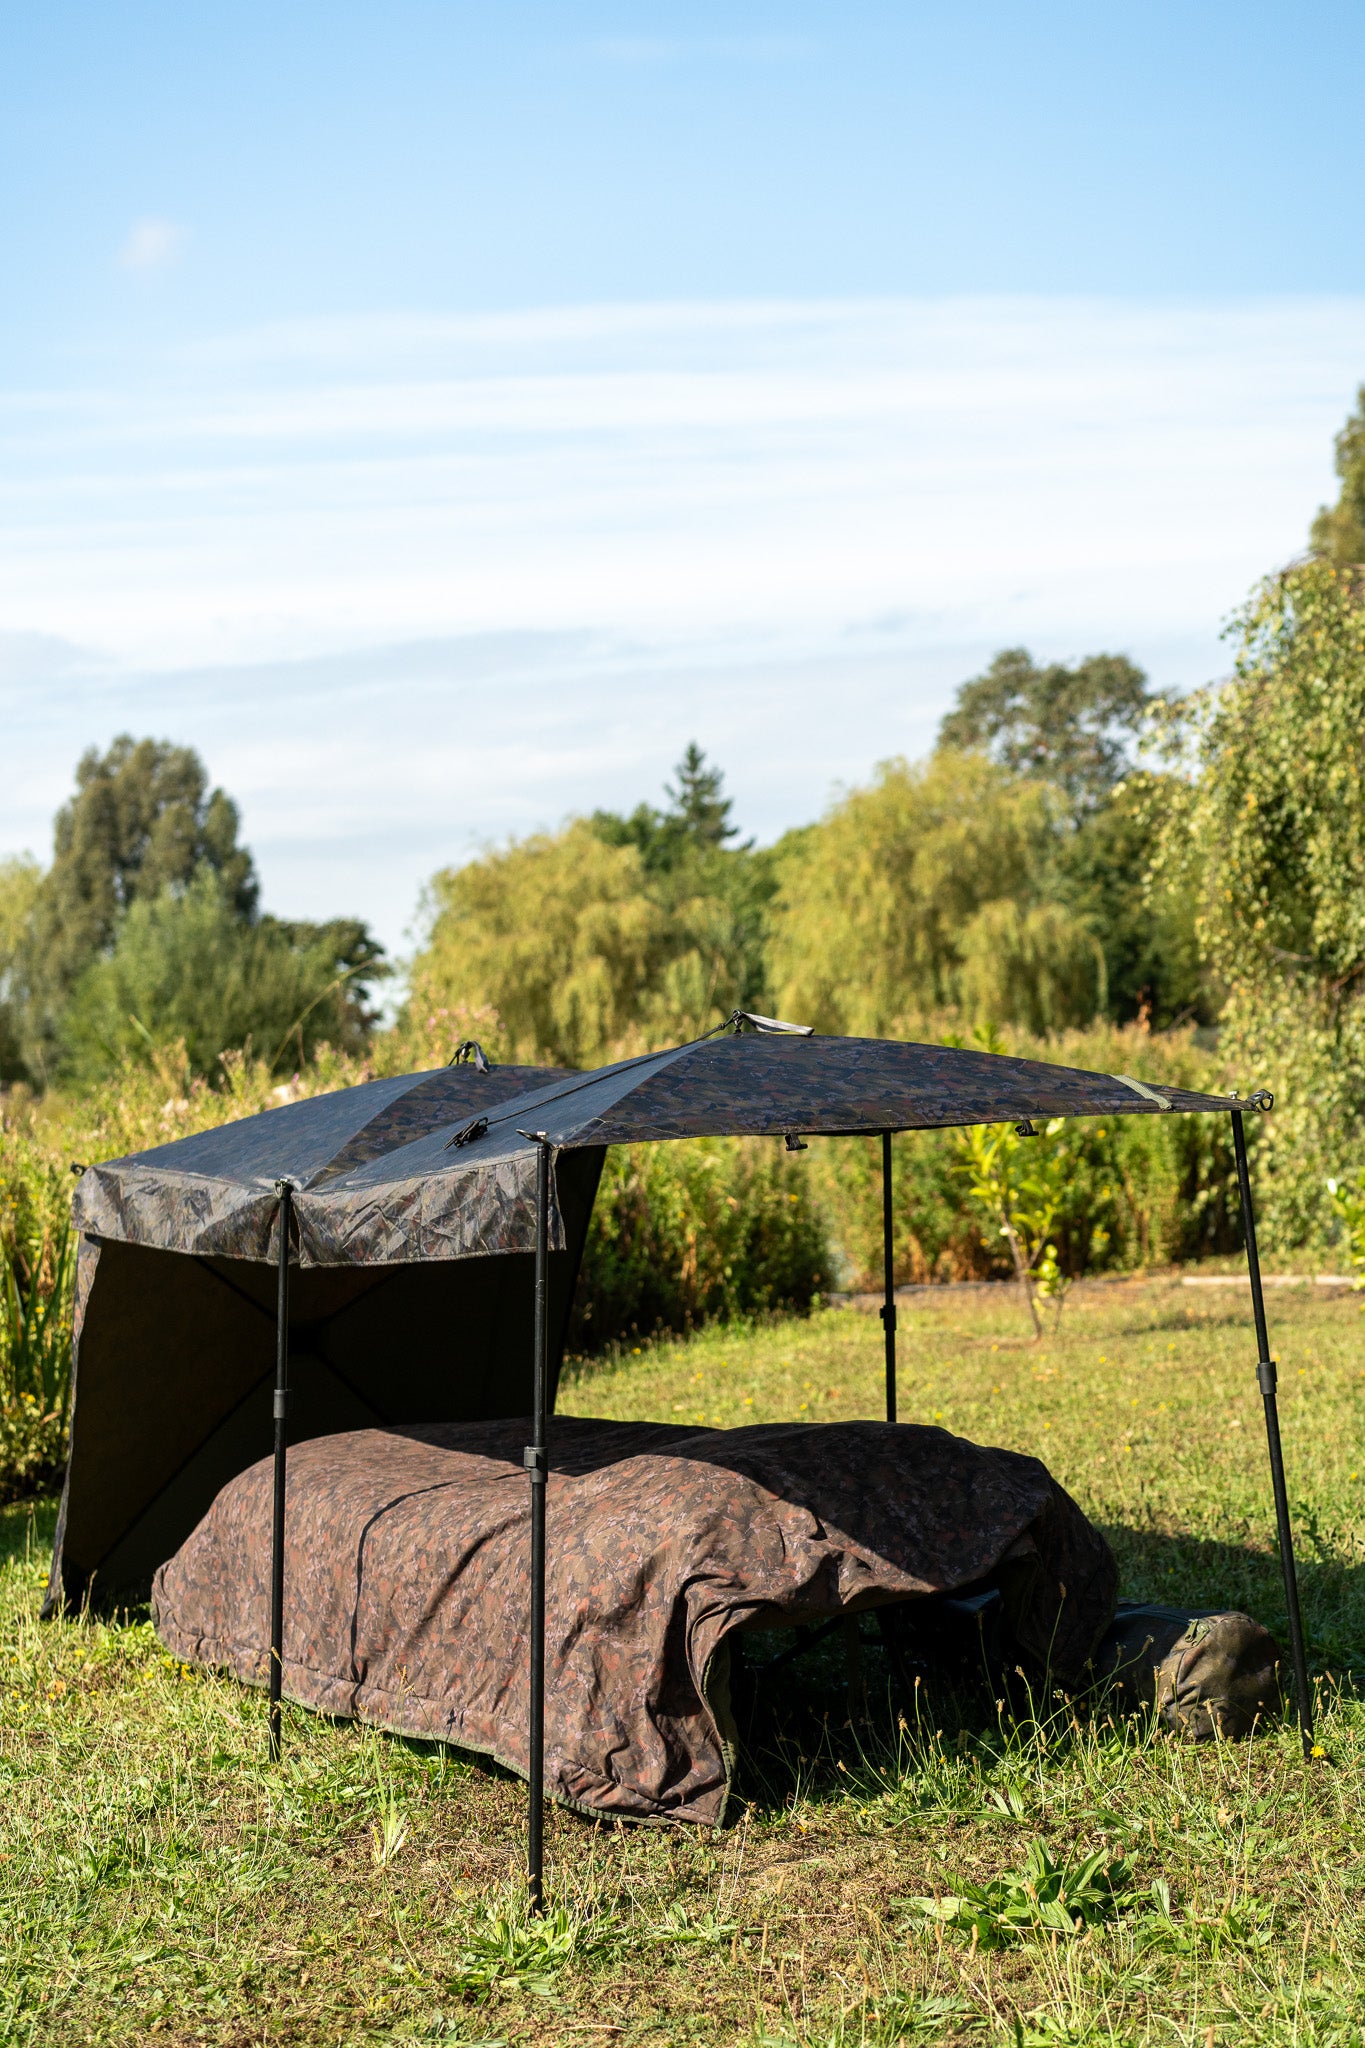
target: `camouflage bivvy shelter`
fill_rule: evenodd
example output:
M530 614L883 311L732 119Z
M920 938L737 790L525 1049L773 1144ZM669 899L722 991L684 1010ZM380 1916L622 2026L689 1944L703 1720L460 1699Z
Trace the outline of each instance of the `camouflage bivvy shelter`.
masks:
M801 1147L813 1136L866 1134L882 1144L885 1234L886 1429L896 1418L896 1323L892 1276L891 1134L899 1131L1011 1121L1025 1133L1050 1117L1223 1113L1232 1120L1301 1732L1311 1746L1310 1707L1242 1117L1270 1108L1270 1097L1216 1096L963 1048L834 1037L736 1011L727 1027L692 1043L582 1074L490 1065L479 1052L444 1071L370 1083L86 1170L74 1209L81 1240L72 1448L52 1572L50 1604L141 1588L196 1528L223 1487L273 1448L269 1551L271 1746L278 1751L283 1642L287 1445L377 1426L434 1448L405 1454L423 1471L451 1427L522 1419L529 1555L526 1562L528 1866L533 1904L542 1900L545 1717L546 1483L552 1457L551 1417L564 1332L605 1147L651 1140L750 1134ZM267 1496L258 1485L253 1513L263 1523Z

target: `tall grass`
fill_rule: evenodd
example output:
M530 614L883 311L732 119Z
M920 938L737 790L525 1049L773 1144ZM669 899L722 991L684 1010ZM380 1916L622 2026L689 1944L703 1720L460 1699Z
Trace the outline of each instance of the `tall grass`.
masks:
M74 1244L61 1168L29 1140L0 1125L0 1502L50 1486L59 1474L64 1458L71 1355L71 1318L74 1272Z
M1360 1298L1303 1287L1271 1301L1310 1647L1329 1761L1306 1769L1292 1723L1245 1743L1192 1746L1064 1700L1037 1700L1018 1717L927 1672L907 1707L869 1627L857 1699L838 1637L765 1678L779 1639L752 1639L739 1808L729 1829L610 1828L556 1810L546 1818L551 1915L537 1928L525 1913L525 1786L445 1745L403 1741L288 1707L284 1760L268 1762L263 1696L165 1655L146 1622L37 1621L51 1511L0 1510L0 2039L30 2048L109 2044L434 2042L560 2048L588 2042L782 2048L1019 2048L1360 2048L1365 2034L1365 1715L1349 1671L1365 1669L1365 1488L1360 1477ZM1239 1604L1278 1627L1280 1582L1246 1293L1165 1281L1079 1287L1056 1340L1040 1353L1012 1288L921 1297L903 1325L902 1413L1042 1456L1116 1546L1125 1594L1195 1605ZM723 1421L876 1415L881 1402L882 1336L875 1316L832 1311L652 1345L571 1385L566 1404L583 1412ZM1057 1869L1106 1879L1070 1934L1034 1908Z

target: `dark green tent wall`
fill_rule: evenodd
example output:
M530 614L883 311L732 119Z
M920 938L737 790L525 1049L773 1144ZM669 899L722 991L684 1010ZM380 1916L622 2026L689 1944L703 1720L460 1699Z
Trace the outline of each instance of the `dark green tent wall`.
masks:
M128 1238L151 1235L147 1199L122 1237L106 1233L120 1218L92 1183L118 1181L114 1169L93 1169L76 1220L101 1220L107 1231L83 1233L79 1256L71 1445L46 1607L109 1606L145 1598L152 1575L197 1525L226 1481L271 1452L277 1274L264 1239L252 1258L196 1249L183 1217L222 1209L221 1190L244 1189L257 1204L252 1227L279 1200L258 1167L272 1156L304 1186L320 1186L341 1149L366 1170L369 1215L380 1160L400 1153L415 1133L460 1126L483 1107L550 1077L542 1070L459 1067L295 1104L118 1163L124 1182L158 1197L173 1250ZM290 1286L291 1441L363 1427L529 1416L532 1405L534 1253L527 1250L380 1263L295 1265ZM556 1175L560 1246L549 1254L552 1385L556 1377L604 1152L595 1148L565 1158ZM172 1220L165 1190L179 1202Z

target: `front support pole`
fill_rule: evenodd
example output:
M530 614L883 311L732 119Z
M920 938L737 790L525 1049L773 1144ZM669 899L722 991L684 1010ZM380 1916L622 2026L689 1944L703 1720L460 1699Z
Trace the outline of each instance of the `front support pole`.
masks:
M1310 1756L1314 1746L1312 1698L1308 1677L1277 1405L1277 1366L1270 1356L1242 1112L1233 1110L1231 1118L1245 1244L1258 1349L1257 1375L1263 1403L1296 1694L1298 1720L1305 1757Z
M284 1551L287 1448L290 1249L293 1184L286 1179L276 1184L279 1195L276 1340L276 1368L273 1404L274 1436L273 1504L270 1584L269 1753L272 1763L280 1758L284 1583Z
M882 1133L883 1259L884 1273L884 1301L879 1313L884 1327L885 1361L886 1418L891 1424L897 1421L897 1368L896 1345L897 1312L895 1303L892 1134L889 1130Z
M548 1288L550 1144L543 1133L529 1133L538 1144L534 1302L533 1442L523 1453L531 1488L530 1629L528 1809L528 1886L530 1911L535 1915L544 1912L543 1868L546 1554L546 1500L548 1449Z

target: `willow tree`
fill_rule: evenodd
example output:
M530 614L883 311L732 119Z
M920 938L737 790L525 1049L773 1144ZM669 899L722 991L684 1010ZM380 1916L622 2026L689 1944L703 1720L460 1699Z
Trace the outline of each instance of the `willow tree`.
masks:
M652 875L636 843L610 844L593 822L579 820L556 835L536 835L437 876L432 885L434 915L428 944L414 961L410 1007L415 1014L492 1010L500 1021L498 1042L508 1056L582 1066L682 1039L708 1029L744 999L747 944L742 907L714 881L706 862Z
M1350 415L1335 441L1335 468L1341 487L1336 505L1321 507L1313 523L1310 544L1314 556L1341 569L1365 564L1365 384L1358 390L1356 410Z
M960 1012L1042 1033L1089 1021L1104 1004L1102 955L1091 932L1058 901L1054 888L1061 819L1057 793L1047 784L1012 774L982 754L940 750L925 764L883 763L871 785L841 797L817 828L802 836L781 874L771 942L770 975L781 1013L828 1031L873 1035L906 1035L943 1012Z

